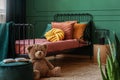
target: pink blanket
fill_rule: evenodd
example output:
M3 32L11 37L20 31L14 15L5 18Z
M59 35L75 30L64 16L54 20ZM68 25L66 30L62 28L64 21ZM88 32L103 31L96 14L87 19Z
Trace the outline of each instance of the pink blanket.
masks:
M46 44L48 46L47 53L51 52L64 50L67 49L75 48L80 47L88 45L84 43L80 43L75 39L73 39L63 40L55 42L50 42L45 39L35 39L35 44ZM32 45L33 44L33 40L31 39L29 40L17 40L16 43L16 53L24 54L27 53L27 50L24 48L28 46L28 45Z

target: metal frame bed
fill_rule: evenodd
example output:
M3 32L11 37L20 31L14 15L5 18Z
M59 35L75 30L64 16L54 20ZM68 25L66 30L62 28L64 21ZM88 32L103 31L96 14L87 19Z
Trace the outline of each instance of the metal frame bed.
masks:
M89 45L87 46L80 47L71 49L66 49L61 51L57 51L51 52L46 56L56 55L60 53L66 53L68 51L72 51L84 53L89 53L90 59L93 55L93 34L94 30L93 17L92 15L87 13L83 14L79 14L79 13L77 14L56 14L54 17L54 21L57 22L68 21L73 20L77 20L79 22L89 22L84 32L84 40L86 40L87 41ZM35 36L34 31L35 33L34 28L35 27L31 24L14 24L13 31L15 35L14 34L15 46L16 46L16 43L19 43L17 50L18 49L19 49L18 52L15 51L15 54L17 54L17 56L22 56L27 57L27 54L26 53L22 53L21 55L20 50L21 39L22 41L23 39L22 44L25 46L26 44L26 43L30 45L33 44L35 44L35 39L34 34ZM14 48L16 51L16 47L14 47ZM25 50L25 49L24 47L24 52ZM27 42L26 40L27 38ZM31 42L32 40L32 44ZM17 39L17 42L16 41Z

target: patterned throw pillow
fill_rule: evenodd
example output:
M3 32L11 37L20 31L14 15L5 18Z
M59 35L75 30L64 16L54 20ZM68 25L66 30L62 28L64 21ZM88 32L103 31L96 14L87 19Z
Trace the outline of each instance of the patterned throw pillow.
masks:
M73 38L76 39L83 39L84 31L87 25L87 23L75 23L73 27L74 31L73 34Z
M63 30L55 28L52 28L52 29L45 33L45 36L48 41L54 42L64 39L64 34Z
M51 25L52 23L52 28L56 28L61 29L64 31L65 35L65 39L72 39L73 37L73 27L74 23L78 22L76 21L68 21L64 22L52 22Z

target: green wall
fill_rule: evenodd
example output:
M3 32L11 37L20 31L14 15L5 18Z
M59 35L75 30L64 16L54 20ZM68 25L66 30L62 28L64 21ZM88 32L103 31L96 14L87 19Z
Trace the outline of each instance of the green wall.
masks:
M112 30L116 32L117 32L118 35L120 35L120 5L119 6L120 0L27 0L27 4L26 9L27 10L26 14L27 22L30 23L34 24L36 32L36 37L40 37L44 31L45 28L48 22L49 24L52 20L53 22L53 15L57 13L91 13L94 17L94 21L97 29L98 28L102 28Z

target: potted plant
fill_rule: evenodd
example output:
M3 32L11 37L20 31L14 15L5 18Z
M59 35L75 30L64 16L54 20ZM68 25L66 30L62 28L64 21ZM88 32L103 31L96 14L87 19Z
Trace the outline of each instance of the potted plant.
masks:
M97 55L98 62L98 66L99 66L102 77L103 80L120 80L120 42L116 34L114 32L114 37L115 41L113 43L108 37L107 40L108 38L109 48L109 52L108 52L105 66L105 69L103 69L102 64L100 58L100 50L98 47L98 57Z

